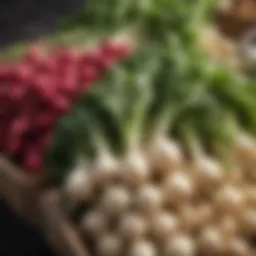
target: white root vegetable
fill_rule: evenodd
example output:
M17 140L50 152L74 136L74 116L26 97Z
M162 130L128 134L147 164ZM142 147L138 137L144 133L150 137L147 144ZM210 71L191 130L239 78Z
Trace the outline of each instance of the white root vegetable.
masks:
M114 180L118 178L119 170L119 164L116 158L109 154L108 153L104 153L99 156L92 167L93 171L93 179L95 183L99 186L105 186L107 185Z
M247 200L246 200L248 205L251 207L255 207L256 209L256 188L253 184L252 186L247 186L245 189L245 195Z
M122 255L123 246L123 242L120 237L117 236L112 234L105 234L96 240L96 250L99 256L118 256Z
M248 135L244 134L240 134L237 138L235 150L235 154L239 165L246 171L247 177L251 178L252 175L256 179L256 175L254 170L256 153L256 144L254 139Z
M173 169L174 168L180 167L181 164L183 159L181 149L177 143L171 140L166 137L162 136L163 137L158 137L154 142L152 146L150 146L149 153L149 158L151 162L152 167L156 170L161 172L165 174L168 171Z
M124 161L123 166L123 172L122 174L125 182L130 185L134 186L138 186L146 183L150 176L150 170L148 162L144 155L138 150L135 151L127 155Z
M225 237L221 231L221 230L215 227L207 227L202 230L202 231L199 238L198 243L199 248L200 252L205 253L212 256L218 255L224 252L226 252L227 246L225 239Z
M229 213L234 214L238 213L242 210L245 205L246 199L245 201L245 196L242 190L234 186L228 185L226 185L218 191L215 197L215 199L216 209L217 209L221 212Z
M84 216L81 221L81 228L83 233L87 236L87 235L95 237L97 237L97 238L104 233L108 225L108 222L106 218L102 212L98 211L91 211Z
M219 225L221 230L225 236L230 238L231 237L235 237L237 234L239 230L238 223L238 219L233 216L229 215L224 217L220 220Z
M140 215L133 213L129 213L125 215L121 218L121 219L118 226L118 231L121 236L122 237L127 240L136 240L144 236L148 229L147 223L145 219Z
M186 205L186 204L180 209L179 214L181 219L180 219L182 226L186 231L190 231L192 232L196 230L199 230L212 220L213 216L213 210L209 204L204 204L194 207L196 206Z
M164 249L164 255L167 256L192 256L196 255L196 247L195 243L191 237L187 235L178 235L174 237L171 237L167 242Z
M136 204L138 208L139 209L143 212L147 214L151 215L160 210L163 203L163 195L161 189L156 186L152 185L147 185L145 186L144 186L139 189L138 190L136 194Z
M85 201L91 198L93 191L93 184L90 173L87 171L86 166L78 165L70 174L66 180L66 184L64 186L64 190L70 200L75 202L84 201Z
M148 241L138 241L131 245L128 256L157 256L157 250L155 246L155 245Z
M179 228L179 222L178 218L174 215L170 213L166 212L161 212L152 218L151 223L151 230L153 237L157 238L156 239L162 241L160 240L166 239L166 238L176 234Z
M252 255L250 246L248 245L244 239L237 237L236 237L232 239L228 242L227 248L228 246L228 250L229 255L240 256L247 256Z
M201 156L196 159L194 169L194 174L200 187L207 190L211 190L222 183L224 179L224 172L222 166L216 161L206 156Z
M130 207L131 201L131 196L129 190L127 189L123 186L119 186L115 185L116 186L109 187L104 193L101 200L101 205L103 212L104 212L109 215L118 216L124 212Z
M242 221L241 226L242 224L242 228L246 234L253 236L256 236L256 208L249 208L244 210L241 216Z
M174 204L182 204L183 202L188 200L192 198L195 192L195 187L191 177L187 173L180 171L179 172L175 172L170 174L166 179L163 189L166 197L166 199L169 203Z

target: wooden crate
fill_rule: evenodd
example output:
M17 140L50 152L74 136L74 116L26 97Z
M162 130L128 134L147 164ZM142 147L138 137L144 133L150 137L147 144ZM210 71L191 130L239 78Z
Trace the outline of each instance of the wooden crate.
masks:
M69 219L63 212L61 209L60 196L57 191L48 191L41 196L39 205L40 213L40 220L41 228L47 240L52 246L59 255L66 256L90 256L89 252L85 248L82 238L80 236L78 231Z
M18 168L5 158L0 156L0 199L5 201L9 207L13 209L15 213L27 221L33 224L37 225L38 217L38 200L42 191L44 180L43 176L38 176L34 177L27 174Z
M47 241L49 242L59 255L66 256L89 256L89 255L85 248L82 240L79 236L78 232L61 209L59 192L51 191L46 185L44 177L31 177L11 163L5 157L0 157L0 199L5 201L9 207L13 209L16 214L43 232Z

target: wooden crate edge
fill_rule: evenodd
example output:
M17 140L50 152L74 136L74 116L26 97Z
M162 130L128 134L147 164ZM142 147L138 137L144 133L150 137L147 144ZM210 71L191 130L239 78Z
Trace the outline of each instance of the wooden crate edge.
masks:
M43 176L32 176L28 175L13 164L9 160L2 156L0 156L0 199L4 201L15 213L21 217L26 221L37 225L38 205L38 199L43 189L43 185L45 180Z
M55 190L51 190L53 191L48 191L42 195L40 200L39 207L40 211L41 229L43 232L47 241L48 241L57 252L64 256L90 256L83 242L76 229L68 218L62 211L60 205L60 193Z

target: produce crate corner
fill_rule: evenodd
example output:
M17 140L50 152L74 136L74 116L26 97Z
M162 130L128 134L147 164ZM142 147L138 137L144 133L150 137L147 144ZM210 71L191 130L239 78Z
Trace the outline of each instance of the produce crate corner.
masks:
M0 155L0 199L6 202L7 205L18 215L23 218L27 221L33 224L37 224L38 218L38 202L44 182L44 177L40 176L33 177L27 174L18 168L4 157Z
M61 209L60 202L60 194L56 191L49 191L42 195L40 200L39 207L41 215L41 228L44 234L46 239L59 254L65 256L90 256L86 249L82 240L79 235L78 231L68 219L65 215Z

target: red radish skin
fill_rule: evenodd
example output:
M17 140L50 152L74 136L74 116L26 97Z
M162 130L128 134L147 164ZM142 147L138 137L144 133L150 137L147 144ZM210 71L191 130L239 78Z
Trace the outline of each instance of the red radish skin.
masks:
M0 153L6 154L10 157L17 157L21 163L23 168L31 174L41 172L44 166L45 153L51 144L54 129L59 119L65 114L70 111L77 98L82 94L87 92L109 70L119 61L129 56L132 48L128 45L109 41L100 46L97 50L80 53L78 54L74 49L64 48L48 54L41 48L37 46L31 47L22 60L11 66L0 64L0 98L1 102L0 115Z

